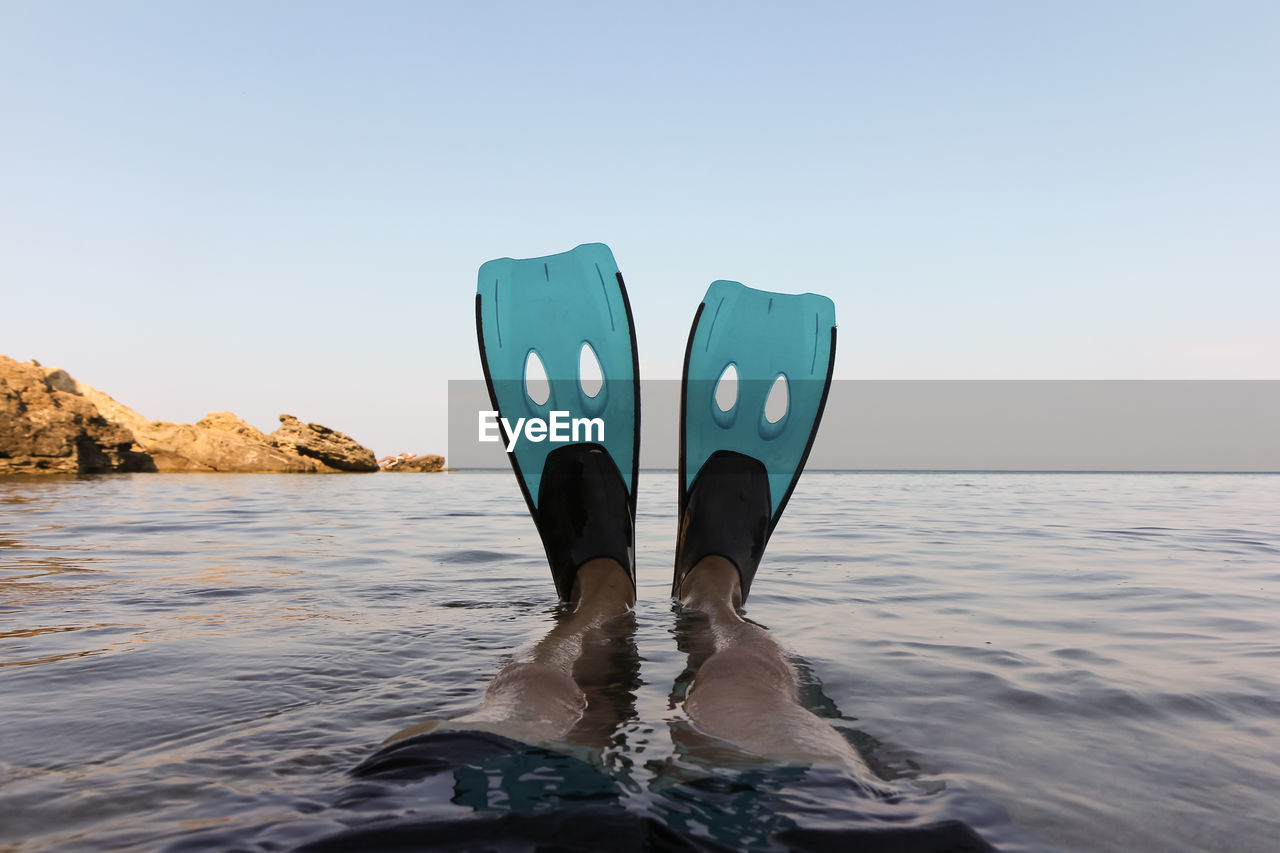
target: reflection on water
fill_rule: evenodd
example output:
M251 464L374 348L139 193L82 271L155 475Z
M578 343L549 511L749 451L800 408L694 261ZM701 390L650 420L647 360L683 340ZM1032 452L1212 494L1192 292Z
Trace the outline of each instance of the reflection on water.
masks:
M961 819L1011 849L1045 843L1073 850L1270 850L1280 827L1271 792L1280 788L1280 562L1280 477L1207 475L806 474L757 577L748 613L794 651L804 703L836 726L892 786L887 798L856 796L812 770L802 783L758 772L687 725L679 704L700 656L697 627L673 612L668 598L674 533L674 475L643 473L638 530L640 601L634 620L583 659L590 709L575 737L588 763L613 781L616 801L669 827L696 826L732 845L747 845L752 832L876 821ZM518 651L547 633L559 613L537 536L507 472L405 478L157 475L0 482L0 849L159 849L182 840L209 848L288 846L339 830L352 769L392 732L421 720L475 710L489 679ZM452 780L401 789L376 813L460 814Z
M573 667L574 680L586 695L587 703L582 719L569 735L570 742L590 746L612 756L617 756L626 743L618 738L618 732L628 723L636 718L636 691L641 687L640 672L641 659L636 642L636 621L632 615L607 621L599 630L587 634L580 657Z

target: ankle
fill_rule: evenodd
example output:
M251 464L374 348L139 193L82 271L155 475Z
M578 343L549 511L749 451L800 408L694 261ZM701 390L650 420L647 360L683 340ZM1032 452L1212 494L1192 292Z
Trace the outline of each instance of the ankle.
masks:
M586 610L606 615L627 612L635 606L635 589L627 570L615 560L608 558L596 558L581 565L574 580L571 599L577 613Z
M729 560L720 556L708 556L701 559L682 581L679 595L683 606L708 612L725 611L734 614L742 602L740 579L737 567Z

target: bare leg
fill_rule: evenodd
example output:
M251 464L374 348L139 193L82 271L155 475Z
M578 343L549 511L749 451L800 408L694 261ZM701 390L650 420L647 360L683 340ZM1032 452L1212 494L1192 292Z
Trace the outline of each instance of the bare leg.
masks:
M686 579L680 591L682 607L705 615L709 626L710 654L701 664L690 687L683 707L698 730L762 757L794 763L841 765L870 780L875 778L855 749L830 725L799 704L797 677L782 648L765 629L743 620L736 611L742 600L737 568L723 557L710 556L701 560Z
M448 720L433 720L404 729L388 739L387 743L432 730L484 730L531 743L561 739L571 731L588 710L588 696L578 682L598 683L606 679L594 670L607 664L593 650L625 630L634 604L634 591L627 572L616 561L601 558L581 565L570 597L575 609L536 645L500 671L487 688L480 710Z

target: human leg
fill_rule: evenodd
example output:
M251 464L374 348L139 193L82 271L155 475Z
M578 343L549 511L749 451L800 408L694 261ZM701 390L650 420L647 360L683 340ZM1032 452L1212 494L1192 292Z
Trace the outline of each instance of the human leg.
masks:
M689 718L699 730L753 754L790 763L838 764L868 777L873 775L857 751L833 727L799 704L797 676L784 651L768 631L743 619L737 611L741 593L738 569L724 557L711 556L702 559L684 581L680 591L681 606L705 618L708 648L688 691L684 707Z
M633 629L634 588L627 571L616 562L603 557L581 565L572 589L572 609L539 642L504 667L488 685L480 710L446 720L431 720L399 731L388 740L395 741L430 731L463 729L489 731L530 743L563 739L588 712L590 697L579 681L594 684L603 680L600 671L610 665L597 650L627 636Z
M736 282L714 281L695 314L686 349L681 402L677 543L672 592L687 614L697 613L696 637L684 637L696 675L685 698L685 709L697 728L754 754L798 762L833 761L865 769L859 755L836 731L798 703L798 679L785 653L765 629L741 619L736 610L745 600L770 537L800 477L817 432L830 387L836 339L834 303L816 294L791 295L753 289Z

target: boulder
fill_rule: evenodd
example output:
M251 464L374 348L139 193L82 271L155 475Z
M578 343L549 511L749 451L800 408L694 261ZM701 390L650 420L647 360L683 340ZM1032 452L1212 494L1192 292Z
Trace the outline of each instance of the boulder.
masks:
M292 415L282 414L280 418L281 426L266 438L275 446L283 450L317 460L329 467L344 471L369 472L379 470L374 453L346 435L319 424L302 422Z
M409 459L397 458L391 460L382 466L381 470L385 472L411 472L424 473L441 471L444 466L444 457L433 454L427 454Z
M48 370L35 361L21 363L0 354L0 474L37 473L58 473L71 474L153 470L147 457L137 451L133 435L127 427L108 420L91 401L74 392L74 382L62 371Z

